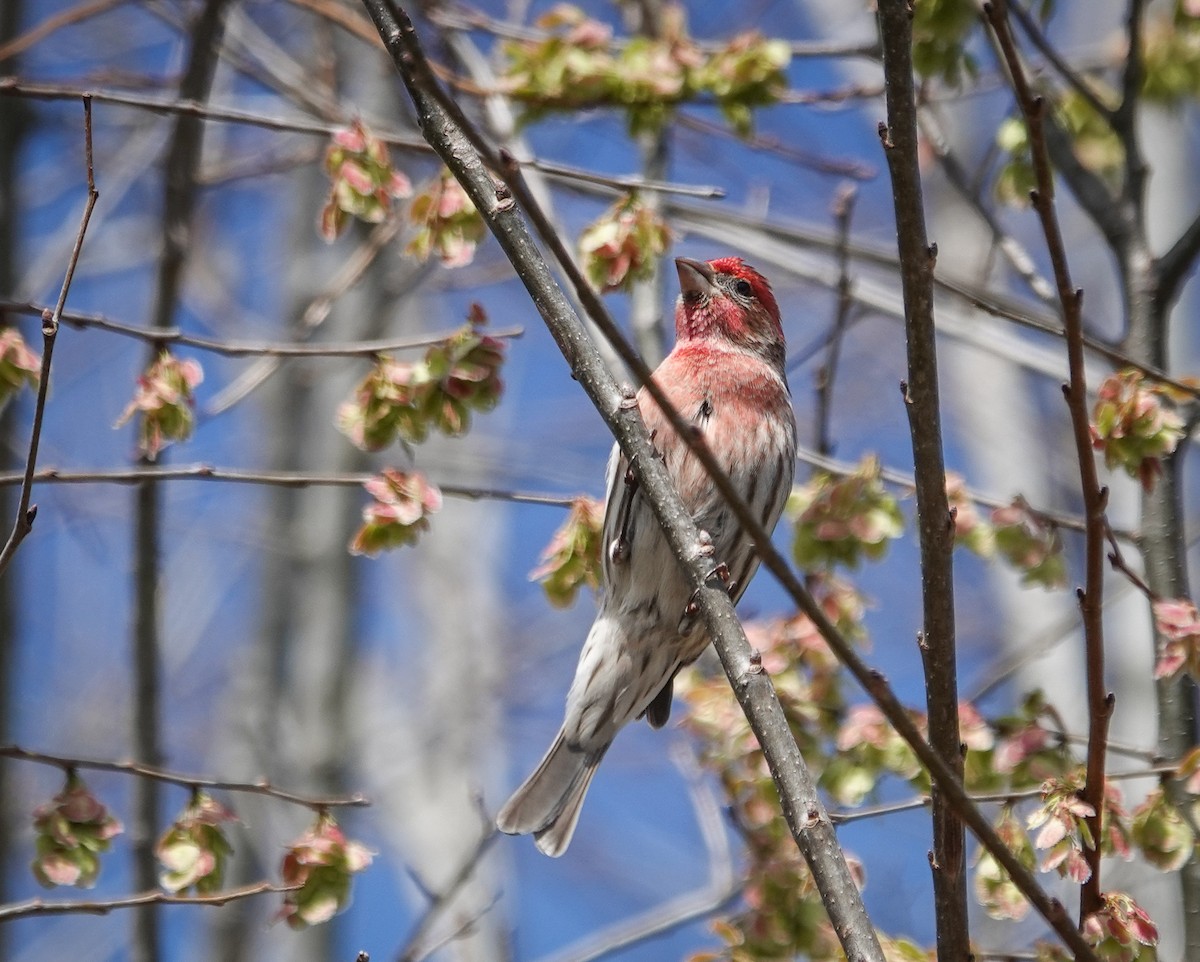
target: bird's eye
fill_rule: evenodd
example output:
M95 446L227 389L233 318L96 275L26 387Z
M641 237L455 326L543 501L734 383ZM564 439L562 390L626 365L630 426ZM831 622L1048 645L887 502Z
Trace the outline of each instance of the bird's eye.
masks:
M751 297L753 293L752 285L746 279L739 279L734 286L736 293L741 296L747 298Z

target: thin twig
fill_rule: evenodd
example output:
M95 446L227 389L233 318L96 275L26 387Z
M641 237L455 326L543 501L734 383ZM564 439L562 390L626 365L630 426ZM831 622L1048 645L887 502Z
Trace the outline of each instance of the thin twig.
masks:
M0 45L0 62L11 59L28 50L62 28L90 19L126 2L126 0L93 0L93 2L76 5L40 21L24 33Z
M1093 845L1083 847L1092 873L1081 889L1080 921L1101 908L1101 814L1103 807L1105 770L1105 743L1114 700L1104 681L1103 600L1107 490L1100 485L1090 434L1081 310L1082 292L1073 287L1054 199L1054 182L1044 128L1045 101L1034 95L1028 84L1006 16L1007 0L985 4L985 12L1008 67L1017 101L1026 120L1037 187L1031 198L1041 223L1060 301L1070 374L1069 383L1063 387L1072 426L1086 520L1085 543L1085 585L1077 590L1083 625L1086 660L1089 737L1086 781L1082 795L1095 813L1087 818Z
M886 816L927 807L932 803L929 795L921 795L909 799L852 810L844 810L830 813L831 819L838 825ZM975 804L1010 803L1041 797L1043 793L1042 786L1023 789L983 793L973 793L969 796ZM1106 773L1109 781L1125 781L1173 774L1178 771L1180 762L1154 764L1142 769Z
M1077 72L1059 53L1057 49L1050 43L1030 13L1018 2L1008 3L1008 8L1030 41L1054 68L1067 84L1079 94L1098 115L1111 123L1115 112L1112 107L1104 103L1084 77Z
M997 246L1012 269L1020 276L1032 293L1049 306L1057 306L1053 287L1040 273L1033 259L1024 247L1011 233L1007 232L993 207L983 202L965 167L951 148L939 120L932 109L927 106L918 109L918 119L926 142L932 150L947 180L985 223L992 235L993 243Z
M0 922L24 917L73 914L105 915L115 910L158 905L184 905L220 907L234 901L271 893L280 894L297 891L304 886L299 883L292 885L279 885L266 880L232 889L205 895L183 895L155 889L134 895L104 900L83 900L54 902L38 898L0 907Z
M332 808L370 806L370 801L361 794L325 797L310 796L280 789L274 786L264 776L251 782L221 780L205 776L175 772L155 766L132 761L115 761L58 755L27 749L17 745L0 746L0 757L57 767L69 772L77 769L119 773L190 789L208 789L236 793L262 795L320 812Z
M539 962L592 962L671 932L682 926L713 915L732 903L745 889L745 879L734 873L729 847L728 835L720 807L711 787L702 779L702 772L693 752L673 751L672 757L689 782L689 794L708 854L710 873L709 882L702 888L684 893L631 918L625 919L590 933Z
M206 464L195 464L183 466L147 466L125 469L72 471L46 467L33 476L36 482L50 484L136 484L146 481L211 481L286 487L291 488L361 486L375 477L368 473L319 473L299 471L274 471L219 467ZM438 485L440 491L447 496L470 500L491 500L570 507L579 497L544 493L451 484ZM25 476L17 472L0 472L0 486L18 484Z
M839 241L836 252L838 273L836 306L832 327L825 341L827 354L815 375L816 388L815 437L816 450L823 456L831 456L834 449L831 433L832 397L843 338L848 326L854 301L852 294L853 284L849 268L850 261L848 249L851 222L857 192L853 185L845 185L837 192L832 209Z
M156 113L190 116L212 121L245 125L267 130L330 137L342 129L345 123L272 116L238 108L207 105L184 99L169 100L164 98L97 88L29 81L13 76L0 77L0 96L18 96L48 100L68 100L88 96L96 102L129 107ZM541 170L549 177L564 182L578 181L603 186L616 194L635 189L711 199L723 198L724 192L720 187L643 181L636 175L608 175L578 169L569 165L534 158L522 160L523 164ZM418 136L388 129L380 124L370 123L373 136L388 146L423 154L431 153L429 145Z
M100 315L65 312L60 320L69 326L84 329L97 329L149 342L186 346L226 356L238 357L259 356L282 358L295 357L347 357L370 356L392 351L416 349L442 343L456 331L412 337L347 343L300 344L288 342L243 341L208 338L185 334L177 328L152 329L125 324ZM39 315L45 311L40 306L25 302L0 301L0 309ZM506 339L522 337L526 329L519 326L486 330L490 337Z
M768 135L756 134L744 139L725 126L685 112L678 112L676 119L678 125L701 133L706 137L736 138L739 142L751 147L786 159L790 162L822 174L844 177L859 181L871 180L877 175L874 167L859 160L831 158L784 143L780 138ZM871 95L879 95L877 89Z
M488 849L499 834L488 819L484 831L476 844L463 860L458 869L443 889L429 893L429 904L414 927L397 956L397 962L416 962L430 953L423 951L430 931L440 916L474 873Z
M37 396L21 493L12 531L0 554L0 576L6 570L17 549L30 532L37 514L37 505L31 505L32 489L48 391L52 356L65 303L81 252L89 221L99 196L94 180L91 101L86 95L83 99L86 170L88 190L87 200L54 311L41 311L43 344Z
M1110 526L1108 526L1107 534L1109 544L1111 549L1107 557L1113 570L1123 575L1132 586L1142 593L1145 598L1152 602L1159 600L1157 595L1147 584L1129 565L1125 559L1123 553L1116 537Z

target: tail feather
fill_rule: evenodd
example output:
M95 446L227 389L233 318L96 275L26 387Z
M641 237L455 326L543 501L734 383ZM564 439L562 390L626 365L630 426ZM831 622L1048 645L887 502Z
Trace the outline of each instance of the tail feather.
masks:
M594 752L570 748L561 730L537 768L505 804L496 817L497 827L506 834L534 834L539 850L555 858L564 853L572 838L589 785L607 747Z

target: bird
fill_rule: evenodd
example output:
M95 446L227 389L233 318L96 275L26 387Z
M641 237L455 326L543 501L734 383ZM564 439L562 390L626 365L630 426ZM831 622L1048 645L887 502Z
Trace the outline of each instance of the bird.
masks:
M567 697L563 724L539 765L499 811L495 822L502 833L534 836L538 849L553 858L563 854L571 841L591 779L618 731L639 717L658 729L669 721L675 673L700 657L710 640L694 606L693 591L621 450L615 444L609 461L602 545L603 588L597 614L585 641ZM795 470L796 424L785 371L785 341L777 302L767 279L739 257L728 256L704 262L683 257L675 258L680 290L675 309L676 344L651 376L672 406L691 423L767 532L772 532L791 490ZM714 561L714 573L725 582L736 604L760 563L754 543L740 525L698 458L678 435L645 386L636 394L636 403L654 445Z

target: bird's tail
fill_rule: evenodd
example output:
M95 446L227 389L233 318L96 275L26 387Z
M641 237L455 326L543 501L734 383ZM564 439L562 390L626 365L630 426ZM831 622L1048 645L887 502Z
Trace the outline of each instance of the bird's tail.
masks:
M511 797L498 814L496 823L500 831L509 834L534 834L538 849L548 856L557 857L565 852L572 838L585 796L593 776L608 746L595 751L570 748L561 729L537 768Z

